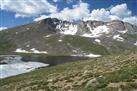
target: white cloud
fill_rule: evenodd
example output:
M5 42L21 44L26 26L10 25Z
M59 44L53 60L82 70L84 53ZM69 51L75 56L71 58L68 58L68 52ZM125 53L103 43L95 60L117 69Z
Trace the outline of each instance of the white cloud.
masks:
M124 3L124 4L117 5L112 7L109 9L103 9L105 8L99 9L95 9L91 12L89 17L85 17L84 20L84 21L89 20L93 20L104 21L119 20L130 23L136 25L137 25L137 16L132 16L132 12L128 9L127 4Z
M90 12L89 8L89 4L88 3L84 3L81 1L80 0L78 5L73 5L73 8L71 9L67 7L60 11L55 13L52 13L48 15L41 15L41 16L36 18L35 20L34 18L34 21L38 21L49 17L54 18L63 19L61 20L76 21L82 19L85 21L90 20L105 21L105 22L113 20L120 20L126 22L128 22L132 24L137 25L137 16L132 16L132 12L128 9L127 4L123 3L125 4L115 5L117 6L110 6L112 7L108 9L107 7L107 9L103 8L99 9L95 9Z
M34 16L44 13L52 13L57 11L57 7L56 6L51 4L46 0L13 0L15 1L11 0L2 0L1 3L0 7L2 10L6 10L9 11L14 12L16 13L16 17L23 17Z
M116 6L111 8L110 12L112 13L110 14L113 14L121 18L127 17L131 16L131 11L129 9L128 11L127 4L123 3L125 4L116 5Z
M110 19L113 20L121 20L121 18L115 15L109 15Z
M46 0L1 0L0 8L3 10L12 11L10 12L14 12L17 14L14 16L19 17L28 17L35 16L39 15L40 16L33 20L35 21L42 20L42 19L50 17L52 18L56 18L64 20L73 21L82 20L80 19L86 20L90 20L107 21L116 20L116 19L131 23L137 25L137 16L132 16L132 14L131 10L128 9L127 4L122 4L114 6L112 6L108 9L103 8L99 9L95 9L90 12L89 5L90 4L82 2L82 0L77 0L80 2L77 4L72 6L72 8L67 7L59 11L58 12L58 7L57 9L56 5L53 5ZM53 2L57 2L61 0L52 0ZM70 1L75 1L73 0L67 0Z
M132 17L127 17L122 20L125 22L127 22L132 24L137 25L137 16L130 16Z
M48 17L62 19L62 20L75 21L79 20L85 17L88 17L90 12L90 10L88 8L88 4L86 3L81 2L77 5L73 5L73 8L71 9L67 7L60 11L60 12L49 14L51 15L42 15L39 17L33 20L36 21L37 21Z
M7 29L7 27L0 27L0 31L5 30L3 29Z
M105 21L109 21L110 19L109 15L110 17L110 12L106 10L103 8L101 9L95 9L91 12L90 17L86 18L83 19L86 20L92 20Z
M40 15L40 17L35 18L34 21L39 21L50 17L51 16L45 15Z
M137 25L137 16L132 16L132 11L128 9L127 4L123 3L125 4L116 5L116 6L111 8L110 12L110 16L111 20L112 20L116 19L121 20L125 22L131 23L132 24Z

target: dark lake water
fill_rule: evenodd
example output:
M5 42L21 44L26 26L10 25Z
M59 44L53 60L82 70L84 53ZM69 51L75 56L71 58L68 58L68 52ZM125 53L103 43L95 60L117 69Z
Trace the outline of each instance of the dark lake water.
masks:
M48 64L51 66L54 66L60 64L71 62L82 60L85 60L89 58L85 57L73 56L47 56L46 58L42 59L21 59L24 61L36 61Z

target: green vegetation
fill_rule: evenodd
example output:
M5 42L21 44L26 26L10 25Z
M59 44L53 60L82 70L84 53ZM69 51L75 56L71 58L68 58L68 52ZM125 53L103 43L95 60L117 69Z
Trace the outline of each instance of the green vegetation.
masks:
M15 51L16 47L16 46L11 43L10 42L5 40L5 41L0 40L0 54L4 55L5 54Z
M97 44L99 43L94 42L94 39L84 37L76 36L65 36L64 39L67 43L69 43L76 49L80 48L81 50L91 52L92 53L104 55L109 54L108 50L102 45Z
M111 55L100 58L98 58L87 60L80 61L69 63L64 64L52 67L38 69L29 73L27 73L4 79L0 79L0 90L3 91L15 91L13 90L20 91L69 91L67 90L76 91L129 91L136 90L137 88L137 53L133 53L129 54L124 54L112 56Z

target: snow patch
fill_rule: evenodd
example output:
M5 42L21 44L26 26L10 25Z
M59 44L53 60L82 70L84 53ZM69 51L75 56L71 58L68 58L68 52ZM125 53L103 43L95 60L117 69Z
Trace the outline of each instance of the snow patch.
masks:
M59 39L61 40L58 40L58 42L62 42L64 40Z
M84 37L94 37L90 34L86 33L80 36Z
M101 43L101 40L97 39L94 40L96 41L94 42Z
M18 50L17 48L15 52L22 53L30 53L43 54L47 54L47 51L39 51L34 48L30 49L30 51L23 50L22 48L18 48Z
M101 55L98 55L90 53L91 54L85 55L83 56L93 58L96 57L101 57Z
M95 28L92 30L90 26L87 24L87 28L88 26L89 30L91 33L86 33L80 36L87 37L91 37L96 38L101 36L105 34L108 34L109 32L109 28L107 26L103 25L104 26L99 26Z
M33 51L31 52L33 53L42 54L40 53L47 54L47 51L39 51L34 48L33 48L29 50Z
M99 37L103 35L104 34L108 34L109 32L109 28L107 26L103 25L104 26L99 26L93 30L91 30L92 35L95 37Z
M120 37L120 34L116 35L114 35L113 38L115 40L123 42L124 40L124 38Z
M62 30L60 32L61 34L70 35L75 35L77 33L78 29L77 30L77 25L69 24L66 24L62 25L57 25L56 29Z
M18 34L18 32L14 33L17 34Z
M101 57L101 55L99 55L91 53L87 54L88 53L82 53L84 54L80 54L72 55L73 56L87 57L92 58L98 57Z
M30 30L30 28L25 28L28 30Z
M17 48L15 52L22 53L29 53L29 51L24 50L20 48L18 48L18 50Z
M43 36L47 38L52 36L52 34L48 34L50 35Z
M27 46L26 44L26 47L30 47L29 43Z
M44 67L48 66L50 64L46 64L38 62L19 62L19 63L5 64L0 65L0 78L4 78L8 77L13 76L24 73L29 72L37 68Z
M88 23L87 25L88 29L92 32L92 29L90 25Z
M77 50L73 50L74 53L77 53Z
M137 46L137 41L133 44L136 46Z
M105 34L108 34L109 32L109 28L106 26L105 25L96 27L97 28L92 29L90 25L88 24L87 23L87 27L91 33L86 33L82 35L79 36L88 37L93 37L94 38L99 37ZM59 33L67 35L76 35L76 34L78 30L78 26L74 24L60 24L56 26L56 29L60 30Z
M125 31L118 31L118 32L123 34L127 33L128 30L123 30Z

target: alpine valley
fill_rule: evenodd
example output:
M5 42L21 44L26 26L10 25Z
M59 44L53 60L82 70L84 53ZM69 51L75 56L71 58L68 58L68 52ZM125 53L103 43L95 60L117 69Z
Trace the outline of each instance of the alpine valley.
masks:
M18 63L25 65L30 65L23 62L40 62L45 63L49 65L49 67L44 67L48 65L42 64L42 68L36 66L29 68L25 68L31 70L29 73L21 72L25 74L16 75L12 75L12 77L8 77L0 80L1 81L0 86L0 91L136 91L137 89L137 26L129 23L118 20L114 20L109 22L95 21L83 21L75 22L63 21L56 18L47 18L42 20L28 24L0 31L0 64L9 64L11 65L10 61L4 61L3 59L8 56L10 57L14 57L18 58ZM8 71L11 67L15 66L13 65L8 68ZM20 67L22 65L17 65ZM35 70L34 68L39 68Z

